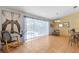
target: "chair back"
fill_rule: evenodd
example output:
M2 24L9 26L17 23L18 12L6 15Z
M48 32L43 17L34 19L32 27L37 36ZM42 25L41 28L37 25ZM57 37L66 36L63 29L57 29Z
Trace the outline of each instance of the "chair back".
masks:
M8 43L11 42L12 39L10 33L7 31L3 31L1 32L2 36L2 40L1 41L5 43L6 39Z

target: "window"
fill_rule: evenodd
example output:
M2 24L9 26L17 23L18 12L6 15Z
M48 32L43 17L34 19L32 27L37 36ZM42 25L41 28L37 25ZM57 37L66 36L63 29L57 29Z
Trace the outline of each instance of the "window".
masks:
M62 28L63 26L63 24L59 24L59 28Z
M34 19L27 17L26 17L24 21L24 39L30 40L28 39L40 36L48 35L49 33L49 22L45 21L41 21L41 20Z

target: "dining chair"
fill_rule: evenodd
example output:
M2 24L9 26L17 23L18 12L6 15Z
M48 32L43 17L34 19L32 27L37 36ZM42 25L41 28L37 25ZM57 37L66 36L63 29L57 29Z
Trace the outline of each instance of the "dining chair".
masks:
M69 33L70 34L69 37L69 42L71 45L72 47L72 44L76 44L74 45L78 44L76 42L77 37L76 39L75 29L71 29Z

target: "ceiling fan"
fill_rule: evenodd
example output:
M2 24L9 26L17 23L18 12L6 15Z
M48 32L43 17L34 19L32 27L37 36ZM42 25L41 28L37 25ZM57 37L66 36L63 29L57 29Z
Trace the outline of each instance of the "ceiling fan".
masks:
M75 6L72 8L77 8L79 6Z

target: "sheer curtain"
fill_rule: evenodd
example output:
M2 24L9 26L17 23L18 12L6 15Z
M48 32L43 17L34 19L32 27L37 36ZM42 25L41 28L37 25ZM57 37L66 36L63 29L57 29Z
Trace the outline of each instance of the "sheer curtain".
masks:
M16 21L17 20L19 24L20 22L20 14L18 13L13 12L4 10L2 10L2 24L7 20L11 21L12 20ZM11 32L11 24L8 24L6 30L10 32ZM18 32L18 30L15 24L14 26L14 31Z
M30 38L32 38L40 36L44 36L49 34L49 22L40 20L34 19L28 17L27 16L25 20L24 18L24 39L30 40Z

